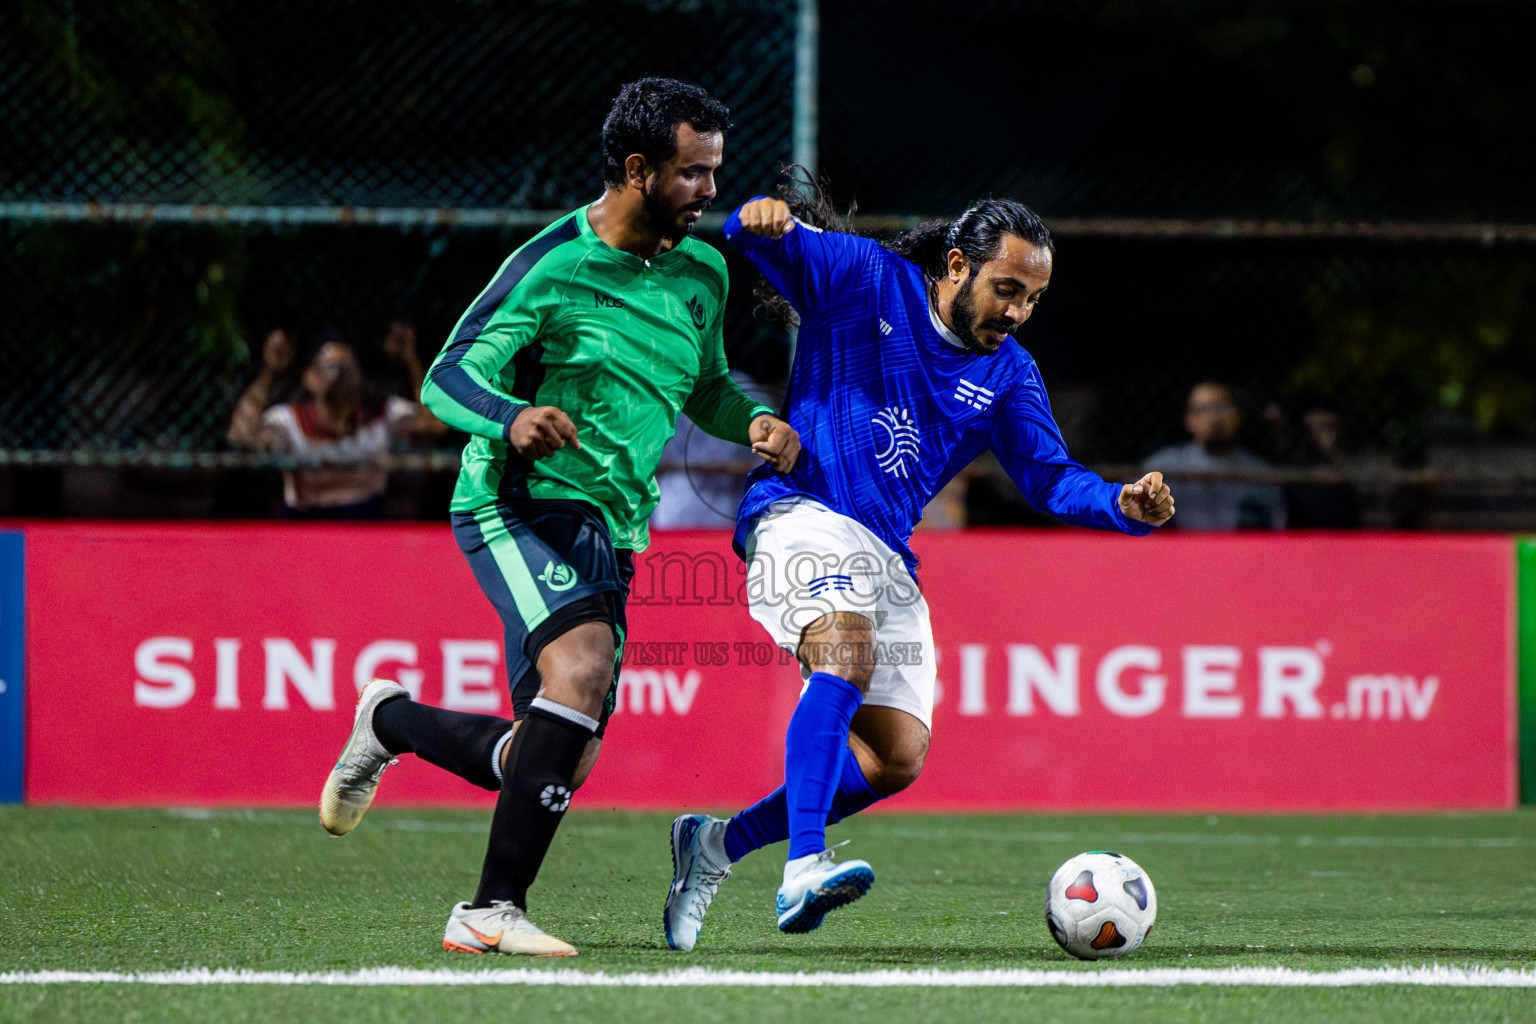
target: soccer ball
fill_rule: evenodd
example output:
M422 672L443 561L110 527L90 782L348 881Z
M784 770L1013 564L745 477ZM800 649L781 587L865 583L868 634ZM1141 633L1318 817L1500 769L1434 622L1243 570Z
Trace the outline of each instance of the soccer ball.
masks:
M1058 868L1048 884L1045 902L1045 919L1052 936L1065 951L1082 960L1121 957L1137 949L1152 929L1157 911L1156 895L1151 880L1135 862L1115 852L1096 851L1076 855Z

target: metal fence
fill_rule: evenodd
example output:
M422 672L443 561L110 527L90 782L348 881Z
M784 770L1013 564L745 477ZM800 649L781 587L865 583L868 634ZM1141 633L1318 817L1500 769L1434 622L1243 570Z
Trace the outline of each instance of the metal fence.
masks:
M492 4L473 0L285 3L138 0L100 5L61 0L20 0L0 13L0 75L5 83L6 158L0 200L241 204L271 206L338 205L565 209L589 200L601 171L596 131L619 84L659 72L697 82L730 101L739 131L732 135L733 159L765 180L790 156L796 7L767 0L547 0Z
M1459 523L1457 509L1516 509L1530 498L1536 469L1536 206L1530 194L1536 97L1518 52L1536 9L1511 3L1336 4L1136 5L1041 2L630 0L256 4L237 0L84 4L74 0L22 0L0 11L0 360L0 466L135 466L161 473L280 466L276 458L232 453L222 438L265 331L286 324L307 339L334 328L358 343L375 378L398 376L376 344L393 318L414 323L425 360L507 253L555 214L594 198L600 178L597 128L619 83L654 72L698 81L733 109L720 204L770 188L784 163L818 157L869 233L959 209L978 194L1014 193L1046 213L1060 248L1052 290L1026 332L1075 453L1098 466L1133 467L1153 448L1180 440L1183 397L1198 378L1231 381L1246 412L1245 444L1283 462L1283 419L1322 395L1341 413L1348 473L1377 499L1377 523ZM772 386L787 372L789 338L753 314L750 268L733 257L727 341L732 364ZM1025 26L1030 42L1013 60L976 61L974 46ZM400 466L445 473L455 448L400 451ZM1399 137L1416 118L1432 122L1433 145ZM1429 513L1398 514L1406 495L1434 495ZM963 102L941 87L960 66ZM727 252L714 214L703 235ZM1046 103L1033 80L1058 82Z

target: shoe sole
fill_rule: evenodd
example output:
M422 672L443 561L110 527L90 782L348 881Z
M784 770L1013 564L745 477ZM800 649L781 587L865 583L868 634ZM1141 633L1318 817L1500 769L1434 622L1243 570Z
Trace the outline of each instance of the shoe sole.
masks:
M500 949L484 949L444 939L442 948L446 951L481 955L491 953L501 953ZM568 952L525 953L514 953L506 955L524 955L536 957L571 957L579 955L579 951L573 950Z
M827 913L857 900L867 893L874 883L874 874L871 868L859 867L836 877L830 884L813 889L799 906L780 918L778 926L781 931L787 933L802 933L812 931L819 927Z
M666 941L669 948L678 951L690 951L692 947L685 949L674 942L670 920L671 896L678 882L681 871L677 845L679 822L675 821L669 832L670 846L674 869L672 888L669 889L667 902L664 906L663 922Z

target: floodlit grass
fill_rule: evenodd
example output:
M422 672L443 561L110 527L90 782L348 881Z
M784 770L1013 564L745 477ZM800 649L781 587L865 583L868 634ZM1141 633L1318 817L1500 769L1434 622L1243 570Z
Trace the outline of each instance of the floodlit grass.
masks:
M576 961L449 955L439 945L450 904L474 894L488 814L378 810L344 840L325 836L310 811L97 811L4 807L0 819L0 973L51 970L137 972L197 967L306 972L388 966L453 970L660 971L685 966L754 971L1018 968L1103 971L1070 959L1052 944L1040 914L1044 883L1058 863L1083 849L1115 849L1138 860L1158 886L1159 919L1150 943L1117 968L1277 966L1314 971L1427 964L1536 968L1536 813L1414 816L998 816L864 815L833 830L878 872L873 892L807 936L780 935L771 909L783 855L769 850L747 858L723 888L694 954L665 950L659 914L670 876L666 816L592 812L569 815L530 900L533 920L581 948ZM93 1014L113 1019L254 1021L307 1019L436 1020L458 1010L516 1014L520 1020L804 1020L807 1013L879 1014L884 1021L969 1018L1204 1020L1310 1019L1536 1020L1536 990L1377 988L958 989L701 989L197 987L106 984L0 985L0 1020L49 1020Z

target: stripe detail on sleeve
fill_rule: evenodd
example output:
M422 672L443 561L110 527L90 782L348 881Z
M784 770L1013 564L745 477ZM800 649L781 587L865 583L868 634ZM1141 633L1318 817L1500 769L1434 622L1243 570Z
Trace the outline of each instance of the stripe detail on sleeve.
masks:
M520 406L481 386L459 364L502 303L543 257L559 246L580 237L580 226L574 214L543 236L532 241L512 258L481 294L460 322L451 343L430 371L432 383L458 404L489 420L509 426L521 410Z

